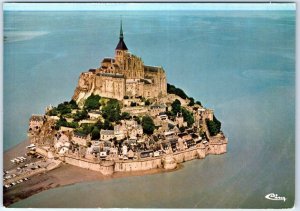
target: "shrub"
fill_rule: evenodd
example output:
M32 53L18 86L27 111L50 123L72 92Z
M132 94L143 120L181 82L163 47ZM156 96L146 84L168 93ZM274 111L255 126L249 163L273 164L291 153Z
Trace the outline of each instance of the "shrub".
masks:
M99 102L101 98L99 95L95 95L93 94L87 98L84 104L84 108L89 111L89 110L98 109L99 109L100 105L100 102Z
M150 116L143 116L142 120L142 124L144 133L149 134L153 134L153 132L155 128L155 126L153 120Z
M88 112L85 110L81 111L78 111L74 114L73 119L74 117L74 121L78 121L88 118Z
M188 98L188 97L182 89L178 88L177 89L174 85L168 84L167 85L167 93L172 94L174 94L184 99Z
M100 137L100 130L95 126L92 131L91 134L91 139L94 140L98 140Z
M173 115L177 115L176 114L181 112L181 104L179 100L177 99L171 104L172 110Z
M130 119L131 117L129 113L127 112L123 112L121 115L121 119Z
M114 122L120 120L121 115L120 114L121 111L120 106L118 100L112 99L110 99L107 103L102 109L102 116L107 120L110 122Z
M189 106L194 106L195 103L194 98L191 97L187 99L191 100L190 101L188 105Z
M182 115L184 119L185 122L186 120L188 127L191 127L192 126L194 122L194 118L191 112L190 112L184 108L182 108Z
M206 119L206 123L211 136L215 136L216 135L220 132L221 126L221 122L218 120L217 120L215 116L213 116L213 120Z

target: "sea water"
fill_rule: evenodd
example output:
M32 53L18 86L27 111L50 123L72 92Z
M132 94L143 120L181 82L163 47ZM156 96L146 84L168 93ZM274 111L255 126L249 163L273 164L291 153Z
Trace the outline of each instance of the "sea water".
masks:
M227 154L215 156L210 155L203 160L195 160L184 164L184 168L175 172L94 182L84 183L48 190L16 203L11 207L170 207L193 208L269 208L292 207L294 202L295 166L295 11L206 11L172 12L168 11L118 12L83 12L4 12L4 151L25 139L28 126L28 120L31 114L43 114L45 107L50 104L54 105L71 99L80 73L89 69L98 67L103 57L112 56L118 42L120 19L122 15L125 41L130 52L141 57L146 65L161 65L166 71L168 82L185 90L187 94L202 102L204 106L214 109L216 117L222 122L222 129L229 140ZM268 193L274 193L287 198L287 201L272 201L265 198Z

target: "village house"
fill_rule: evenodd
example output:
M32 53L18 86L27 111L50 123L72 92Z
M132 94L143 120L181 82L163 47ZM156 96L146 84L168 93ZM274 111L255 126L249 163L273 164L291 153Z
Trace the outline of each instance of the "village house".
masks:
M155 117L159 115L159 113L164 112L166 112L166 106L162 104L153 104L155 105L151 105L149 109L149 112L151 116Z
M130 130L129 131L129 136L130 138L134 138L139 137L143 135L143 129L141 125L137 125L137 126L133 128Z
M117 140L121 140L125 138L126 136L127 138L127 130L124 123L120 123L122 124L115 125L114 128L114 135Z
M90 135L86 135L78 132L74 132L72 139L72 142L74 142L74 144L77 144L81 146L87 146L87 144L90 140L91 141Z
M100 132L100 140L104 141L108 141L113 139L115 137L114 132L114 130L107 130L101 129Z

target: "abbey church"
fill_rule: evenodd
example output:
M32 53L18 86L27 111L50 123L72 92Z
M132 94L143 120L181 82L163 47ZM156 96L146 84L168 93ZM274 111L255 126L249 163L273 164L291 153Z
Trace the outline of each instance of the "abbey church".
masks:
M144 65L142 59L130 53L124 41L123 31L121 22L119 42L116 47L114 58L104 58L97 69L91 69L87 72L81 73L77 87L76 87L73 99L78 103L87 98L92 94L97 94L103 97L112 98L120 100L124 99L125 97L132 98L143 97L148 99L160 97L167 95L167 87L166 74L162 67L150 66Z

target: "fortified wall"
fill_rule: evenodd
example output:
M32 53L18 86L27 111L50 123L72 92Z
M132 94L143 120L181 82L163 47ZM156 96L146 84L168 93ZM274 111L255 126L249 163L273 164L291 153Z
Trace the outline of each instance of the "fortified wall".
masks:
M164 155L165 156L147 158L139 160L133 160L101 161L95 161L83 158L81 158L68 154L60 157L61 160L69 164L94 171L98 171L104 175L110 175L116 172L144 171L145 170L158 169L162 168L167 169L175 169L177 166L177 164L196 159L204 159L207 155L211 154L216 155L226 153L227 147L227 141L228 140L224 139L214 143L199 144L192 148L186 149L186 150Z

